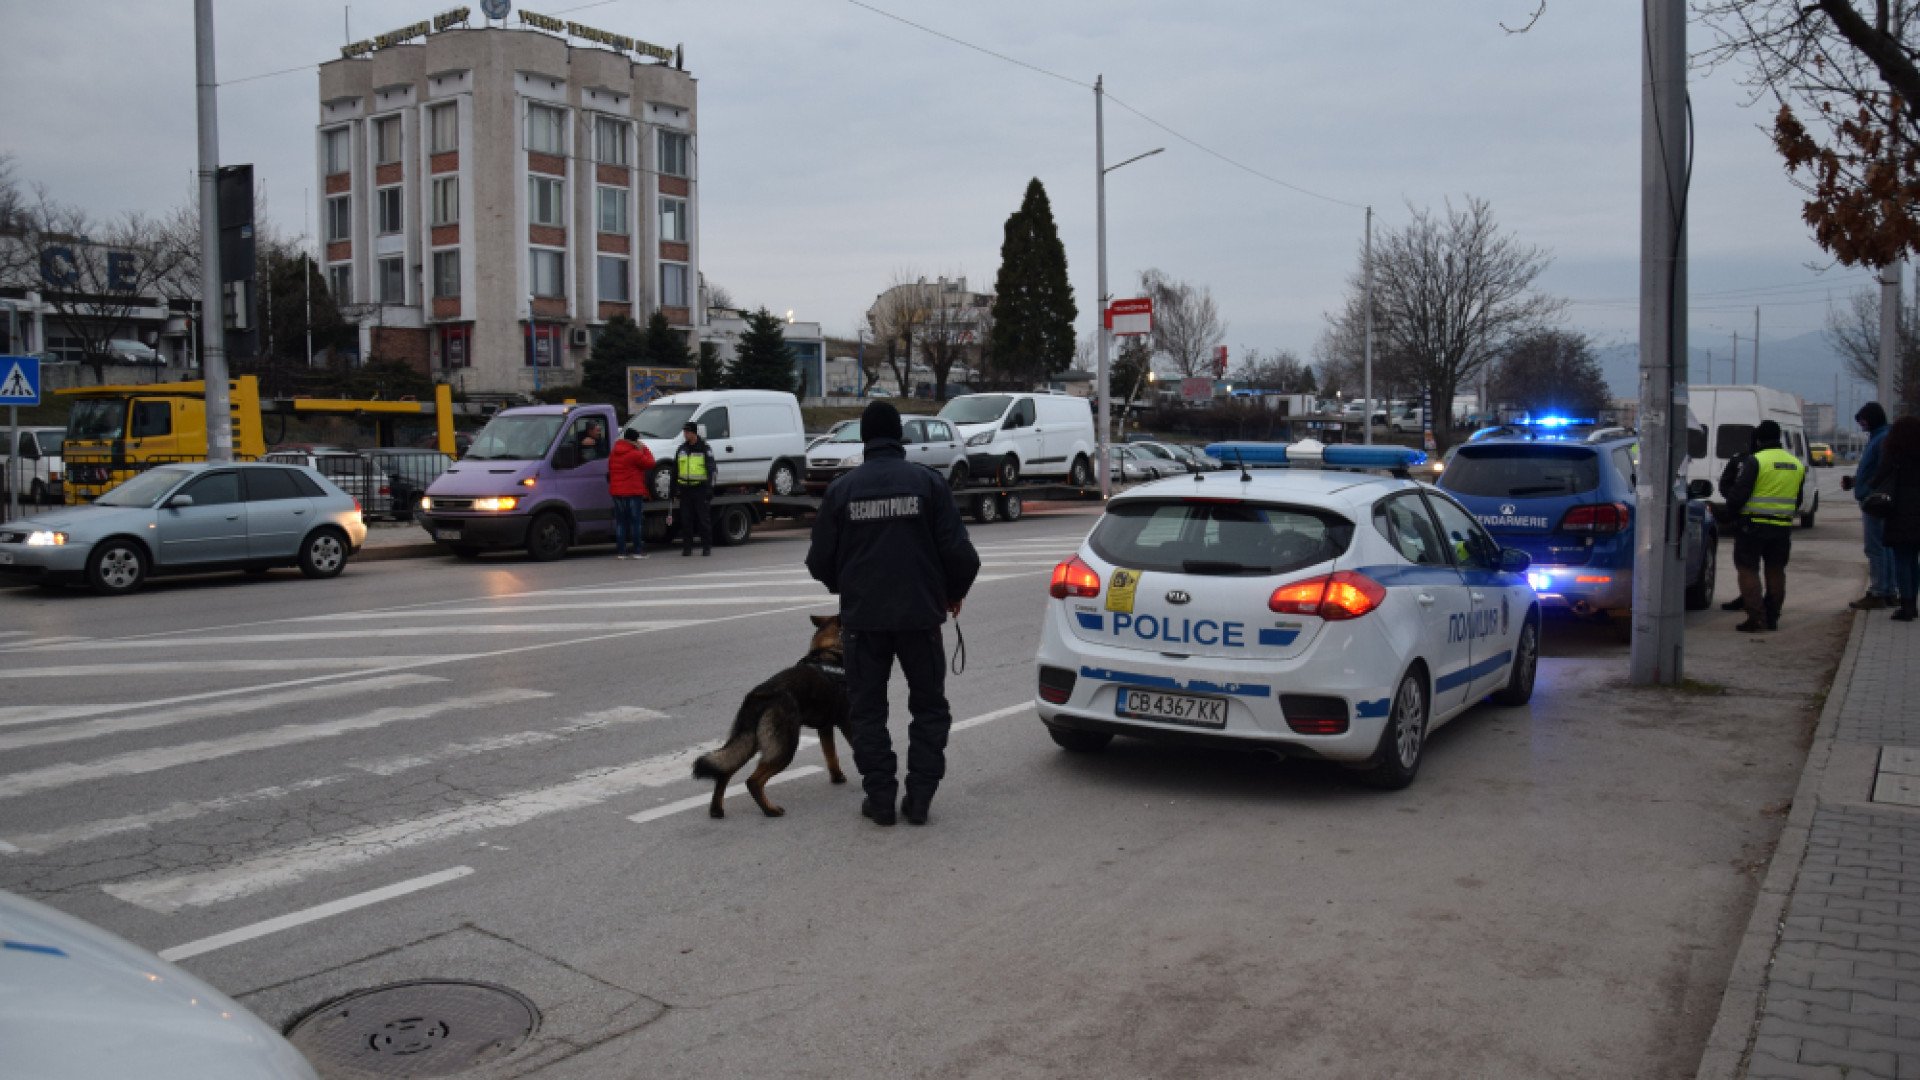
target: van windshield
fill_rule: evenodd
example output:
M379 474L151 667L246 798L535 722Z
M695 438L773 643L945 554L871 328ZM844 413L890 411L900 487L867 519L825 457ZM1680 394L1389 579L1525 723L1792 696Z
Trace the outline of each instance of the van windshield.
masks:
M978 424L996 422L1006 411L1011 399L1006 395L975 395L951 400L939 413L939 417L957 424Z
M627 427L638 431L643 438L666 439L678 437L686 423L699 406L691 403L661 403L650 405L630 419Z
M69 415L67 436L76 440L95 439L117 439L123 434L127 405L126 401L117 399L93 399L76 402Z
M542 458L564 421L564 416L548 414L513 416L503 415L495 416L474 439L466 458L470 460L533 460Z

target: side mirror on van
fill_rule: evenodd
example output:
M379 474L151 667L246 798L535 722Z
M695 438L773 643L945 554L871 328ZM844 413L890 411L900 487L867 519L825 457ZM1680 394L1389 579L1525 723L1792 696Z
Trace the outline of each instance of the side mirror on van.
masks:
M1706 500L1711 498L1713 494L1713 482L1703 479L1696 479L1689 482L1686 489L1687 497L1692 500Z

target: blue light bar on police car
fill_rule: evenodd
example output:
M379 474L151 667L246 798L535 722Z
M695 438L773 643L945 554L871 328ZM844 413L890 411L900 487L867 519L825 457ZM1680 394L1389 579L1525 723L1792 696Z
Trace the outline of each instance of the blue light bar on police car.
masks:
M1409 468L1425 463L1427 459L1425 452L1417 449L1391 446L1367 446L1339 445L1325 448L1321 456L1326 464L1350 467L1385 468Z
M1410 469L1427 461L1426 453L1417 449L1389 446L1324 445L1315 440L1307 439L1291 444L1268 442L1225 442L1207 445L1205 451L1209 456L1226 463L1243 464L1253 467L1289 466L1310 468L1328 466L1351 468Z

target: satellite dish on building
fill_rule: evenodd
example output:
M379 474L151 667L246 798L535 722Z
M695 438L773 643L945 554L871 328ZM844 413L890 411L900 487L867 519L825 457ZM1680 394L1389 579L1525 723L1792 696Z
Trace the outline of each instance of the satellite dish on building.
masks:
M489 19L500 20L505 20L511 9L511 0L482 0L481 5L483 12Z

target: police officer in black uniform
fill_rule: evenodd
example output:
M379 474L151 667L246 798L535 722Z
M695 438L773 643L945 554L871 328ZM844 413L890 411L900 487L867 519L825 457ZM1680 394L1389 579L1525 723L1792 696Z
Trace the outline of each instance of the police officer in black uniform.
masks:
M924 466L906 461L899 412L885 401L869 404L860 421L866 461L829 486L816 519L806 563L811 575L840 597L849 698L850 741L866 794L861 813L880 826L892 826L896 821L897 760L888 731L888 684L896 657L908 682L910 719L905 792L899 811L912 824L925 824L932 797L945 771L945 750L952 719L944 691L946 663L941 627L949 613L956 616L981 567L945 479Z

